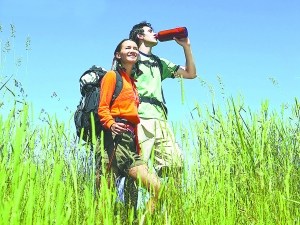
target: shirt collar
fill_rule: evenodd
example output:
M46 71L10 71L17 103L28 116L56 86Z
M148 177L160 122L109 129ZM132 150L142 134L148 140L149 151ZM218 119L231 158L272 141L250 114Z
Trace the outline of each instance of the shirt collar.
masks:
M139 52L140 54L147 57L151 57L152 55L153 54L149 54L149 55L140 51Z

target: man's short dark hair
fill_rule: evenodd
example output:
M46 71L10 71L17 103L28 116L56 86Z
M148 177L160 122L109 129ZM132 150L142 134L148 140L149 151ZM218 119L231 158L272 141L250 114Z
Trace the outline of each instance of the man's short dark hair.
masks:
M129 39L130 39L136 42L136 43L139 47L139 40L137 36L139 34L144 34L144 30L142 28L146 26L151 28L152 29L153 29L150 23L146 22L147 21L143 21L133 26L129 34Z

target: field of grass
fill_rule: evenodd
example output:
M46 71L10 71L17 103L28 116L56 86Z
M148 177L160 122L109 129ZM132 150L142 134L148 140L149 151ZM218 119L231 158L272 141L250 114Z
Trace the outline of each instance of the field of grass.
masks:
M239 224L300 224L300 105L298 99L294 99L291 106L278 111L272 111L267 101L263 102L258 111L253 111L238 99L228 98L224 108L214 104L211 109L196 104L193 118L176 125L175 132L185 156L185 169L181 186L170 178L165 187L155 214L149 216L141 206L138 212L138 224L165 224L169 225L212 224L234 225ZM0 85L0 175L0 224L106 224L132 224L133 216L132 211L126 212L123 205L117 201L116 191L107 188L107 181L103 177L100 191L95 191L94 162L94 153L90 151L90 147L76 139L74 130L69 125L46 113L42 113L42 123L36 124L32 107L26 102L21 84L15 80L16 91L7 83L11 78L2 73L4 67L9 65L6 56L13 46L14 28L11 24L11 38L6 42L1 40ZM30 39L26 40L26 50L30 50ZM15 58L12 64L22 62ZM17 68L12 70L18 71L18 63Z
M300 105L296 99L289 117L283 116L284 109L281 114L269 112L267 102L262 105L261 110L257 113L246 111L230 98L226 112L216 109L211 112L202 110L198 106L198 118L194 118L188 127L180 126L177 132L181 132L181 146L188 157L182 189L172 184L172 180L168 183L162 196L159 209L154 215L143 217L143 210L139 211L139 216L147 224L300 224L300 185L300 163ZM131 215L124 222L123 209L116 201L116 193L106 187L104 179L100 193L95 193L94 187L93 164L88 149L75 142L73 131L68 131L64 124L51 116L44 126L31 126L30 108L25 104L22 110L12 110L7 118L0 117L0 200L0 224L131 224Z

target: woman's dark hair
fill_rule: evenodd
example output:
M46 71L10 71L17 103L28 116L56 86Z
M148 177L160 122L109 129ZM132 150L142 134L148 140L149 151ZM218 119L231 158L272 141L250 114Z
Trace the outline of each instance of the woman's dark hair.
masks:
M151 28L152 29L153 29L150 23L146 22L147 21L143 21L133 26L129 34L129 38L135 42L139 47L139 40L137 36L139 34L144 34L143 26L144 27L146 26Z
M123 39L117 46L114 52L114 59L116 54L116 53L121 51L122 44L126 41L130 40L132 39Z
M116 53L121 51L122 44L126 41L131 39L126 39L128 38L121 40L114 51L114 55L112 63L112 68L110 69L114 70L120 68L121 65L120 60L121 59L116 58Z

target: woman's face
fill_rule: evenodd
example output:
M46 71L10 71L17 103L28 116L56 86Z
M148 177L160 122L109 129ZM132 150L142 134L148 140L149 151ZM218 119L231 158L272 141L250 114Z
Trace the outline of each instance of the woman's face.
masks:
M127 40L123 42L121 46L120 52L117 52L116 55L117 58L120 59L121 63L124 64L134 64L137 62L139 53L138 50L137 44L133 41L129 40Z

